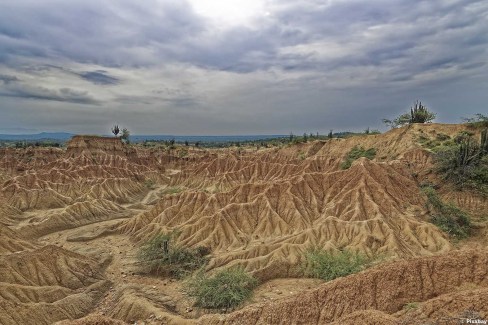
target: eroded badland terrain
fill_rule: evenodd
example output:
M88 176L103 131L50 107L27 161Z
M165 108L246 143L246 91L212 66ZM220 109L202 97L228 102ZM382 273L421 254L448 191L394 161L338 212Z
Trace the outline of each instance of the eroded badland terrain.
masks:
M486 217L488 213L488 198L469 190L459 191L435 174L432 151L421 142L457 136L467 125L419 124L391 130L383 134L356 136L344 139L318 140L272 148L242 148L208 149L180 147L171 150L124 145L119 139L76 136L69 142L66 149L52 148L0 149L0 324L182 324L434 324L464 317L488 318L488 262ZM234 266L241 266L260 281L250 300L236 308L211 310L197 307L186 291L184 279L148 273L137 260L137 253L141 245L157 235L174 233L176 244L191 248L205 247L208 260L204 270L209 274ZM304 277L301 264L308 247L318 247L331 252L348 251L379 257L372 266L358 273L326 282ZM442 201L451 202L469 214L472 225L471 235L467 239L455 240L430 221L431 216L422 187L432 183ZM354 146L376 149L375 158L357 158L347 170L340 167Z

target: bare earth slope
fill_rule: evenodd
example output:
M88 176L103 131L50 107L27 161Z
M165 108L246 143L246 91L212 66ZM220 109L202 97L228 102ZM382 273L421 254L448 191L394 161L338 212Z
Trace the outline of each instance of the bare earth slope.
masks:
M142 320L150 324L168 323L265 324L271 323L352 324L360 320L366 324L424 323L444 317L458 317L467 310L475 310L487 317L485 308L476 297L487 297L486 227L482 221L488 210L487 199L474 193L454 191L450 185L439 180L433 172L432 153L420 143L447 136L452 138L467 127L435 124L405 127L382 134L316 141L269 149L240 148L207 150L195 148L158 149L124 145L119 139L88 136L75 136L65 149L1 149L0 157L0 324L66 324L78 318L75 324L113 324ZM179 244L195 248L205 246L210 252L207 273L239 264L261 281L259 293L242 309L226 315L204 315L207 311L192 307L193 302L184 292L182 282L146 275L135 259L139 245L156 234L175 232ZM388 262L356 275L315 286L316 282L297 282L289 278L302 276L300 265L305 250L313 246L332 251L347 249L382 258ZM446 234L430 222L425 198L420 189L422 183L436 183L442 198L454 202L477 218L477 238L453 246ZM359 158L346 171L339 167L354 146L377 149L374 160ZM278 296L270 288L275 285L288 291ZM457 250L467 245L479 250ZM403 307L414 302L415 308Z
M411 317L409 324L414 321L419 322L441 318L437 316L454 316L466 309L475 308L484 317L488 316L488 305L481 300L488 289L488 252L459 251L450 254L433 257L421 258L386 264L364 272L323 284L319 288L285 299L270 303L251 306L225 316L206 316L199 320L203 324L326 324L334 321L338 324L354 323L350 316L359 311L375 310L383 313L369 313L368 316L377 319L377 323L394 324L397 317L389 316L402 310L406 304L414 302L425 302L414 311L399 313L400 318ZM457 305L453 308L445 308L458 296ZM417 316L415 321L410 313ZM438 309L434 309L431 305L437 305ZM361 312L361 319L366 315Z

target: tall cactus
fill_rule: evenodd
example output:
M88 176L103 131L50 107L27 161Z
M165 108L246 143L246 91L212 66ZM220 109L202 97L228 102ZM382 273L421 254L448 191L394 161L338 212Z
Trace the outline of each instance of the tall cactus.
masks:
M472 142L470 138L463 140L460 144L457 157L457 167L465 167L474 163L480 160L483 156L488 154L488 129L484 129L481 133L480 141L479 145L476 141Z
M435 120L435 113L432 113L428 111L427 107L420 102L421 101L416 101L416 102L410 111L410 118L409 122L410 124L415 123L426 123L431 122L434 118Z
M488 154L488 129L483 129L485 130L481 131L480 148L480 157L481 159L484 155Z
M460 144L458 158L458 166L461 167L465 167L477 161L479 157L479 148L476 142L474 144L468 137L468 139L464 141Z

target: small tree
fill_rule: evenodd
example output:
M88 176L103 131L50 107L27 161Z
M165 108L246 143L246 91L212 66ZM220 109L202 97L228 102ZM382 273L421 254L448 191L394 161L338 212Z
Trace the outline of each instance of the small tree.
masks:
M129 143L130 131L126 128L125 127L122 131L121 139L125 141L127 143Z
M115 137L117 137L120 132L120 129L118 125L114 125L112 128L112 130L111 130Z
M328 138L331 139L333 138L333 130L330 130L329 135L328 133Z

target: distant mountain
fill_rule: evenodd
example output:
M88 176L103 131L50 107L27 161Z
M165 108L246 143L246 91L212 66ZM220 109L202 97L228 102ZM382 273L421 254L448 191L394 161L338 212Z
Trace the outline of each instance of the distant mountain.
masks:
M0 134L0 140L15 141L32 141L49 140L53 140L57 141L64 142L70 139L74 134L62 132L43 132L35 134Z
M236 142L240 142L262 140L286 137L285 135L242 135L234 136L230 135L216 136L185 136L163 135L130 135L130 141L135 143L140 142L144 142L145 140L154 141L168 141L174 139L178 143L182 143L186 141L192 143L196 142L207 143L217 143Z
M162 135L130 135L130 141L135 143L142 142L146 140L153 141L168 141L174 139L178 144L187 141L191 143L197 142L206 143L215 143L238 142L261 140L286 137L285 135L251 135L229 136L184 136ZM59 142L66 142L75 134L63 132L41 132L43 133L31 134L0 134L0 140L9 141L32 141L51 140Z

